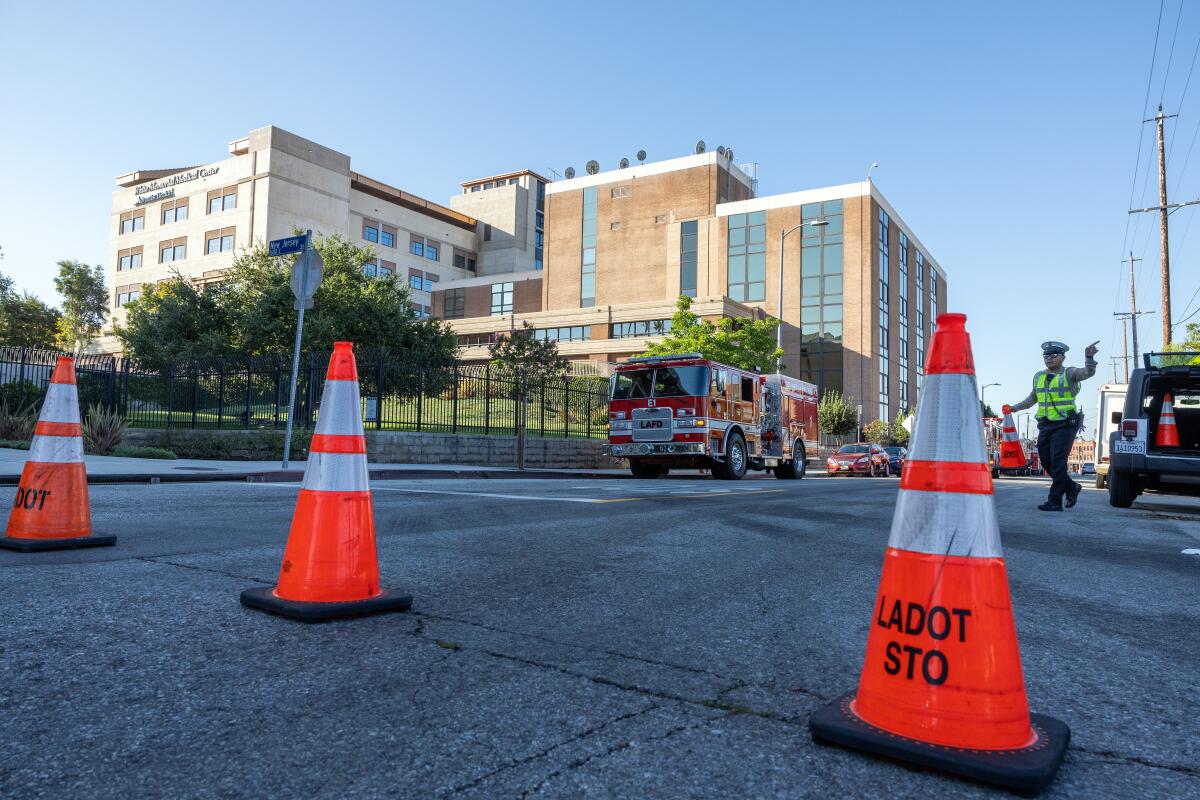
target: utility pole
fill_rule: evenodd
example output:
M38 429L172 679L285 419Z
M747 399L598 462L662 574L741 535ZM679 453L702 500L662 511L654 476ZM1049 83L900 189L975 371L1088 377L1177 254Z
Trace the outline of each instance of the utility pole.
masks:
M1160 103L1156 117L1144 120L1144 123L1155 122L1157 129L1158 161L1159 165L1159 205L1140 209L1131 209L1129 213L1137 213L1157 211L1160 217L1161 277L1162 285L1163 333L1163 345L1164 349L1171 343L1170 285L1168 215L1175 209L1200 203L1200 199L1171 204L1167 202L1164 121L1178 115L1164 115Z
M1121 320L1124 327L1124 320L1129 320L1133 328L1134 368L1137 368L1138 361L1137 316L1155 313L1152 311L1134 311L1132 312L1116 312L1112 315ZM1128 341L1126 340L1125 356L1126 362L1126 382L1128 382ZM1123 326L1123 334L1126 332Z
M1139 359L1137 331L1136 284L1134 274L1134 262L1140 260L1133 257L1131 250L1129 256L1130 276L1131 318L1133 348L1135 369Z
M1122 361L1122 358L1114 356L1109 359L1112 365L1113 375L1112 383L1117 383L1117 364ZM1127 360L1127 354L1126 357L1126 383L1128 383Z

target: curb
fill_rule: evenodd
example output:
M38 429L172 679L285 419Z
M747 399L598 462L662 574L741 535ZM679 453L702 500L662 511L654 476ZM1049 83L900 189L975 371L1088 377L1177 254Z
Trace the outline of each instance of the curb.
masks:
M627 479L632 477L628 474L610 474L590 472L568 472L544 470L503 470L480 468L452 470L410 469L391 469L369 470L370 480L459 478L464 479L518 479L522 478L603 479ZM87 477L88 485L143 483L258 482L292 482L303 480L303 470L275 470L271 471L161 474L131 473L102 475L90 473ZM15 486L19 484L20 475L0 475L0 486Z

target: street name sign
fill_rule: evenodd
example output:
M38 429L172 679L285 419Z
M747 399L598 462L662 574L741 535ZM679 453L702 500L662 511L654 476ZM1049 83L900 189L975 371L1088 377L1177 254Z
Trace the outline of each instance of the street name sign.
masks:
M306 234L269 241L269 257L275 257L293 253L299 253L304 251L308 243L308 236Z

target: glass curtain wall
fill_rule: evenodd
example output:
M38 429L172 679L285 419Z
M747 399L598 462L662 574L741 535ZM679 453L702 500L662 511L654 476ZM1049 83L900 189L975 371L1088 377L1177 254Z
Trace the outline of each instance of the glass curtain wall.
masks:
M595 187L583 189L582 250L580 307L591 307L595 306L596 270L597 191Z
M889 245L890 217L881 207L879 213L878 245L879 257L879 343L879 419L890 423L889 392L889 375L890 367L889 344L889 282L890 274Z
M798 365L788 364L790 374L817 385L820 397L828 389L843 391L843 203L841 199L803 205L801 211L804 226L801 230L801 352ZM810 223L823 219L827 224L820 227Z
M680 257L680 294L693 298L697 297L697 254L698 224L696 220L681 222Z
M765 300L765 243L766 211L760 211L744 214L736 214L728 216L728 296L735 301L752 302Z
M909 294L908 290L909 266L908 250L909 242L907 235L901 230L898 235L899 243L899 323L900 329L898 360L899 414L904 414L909 406L908 360L909 342Z
M925 362L925 321L924 304L925 294L924 271L924 256L918 249L915 253L916 273L916 294L917 298L916 317L916 385L918 396L922 387Z

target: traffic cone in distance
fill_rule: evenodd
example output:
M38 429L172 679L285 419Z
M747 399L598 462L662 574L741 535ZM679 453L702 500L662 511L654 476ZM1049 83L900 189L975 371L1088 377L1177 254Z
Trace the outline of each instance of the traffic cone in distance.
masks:
M241 592L241 604L306 622L409 609L413 598L380 588L365 441L355 358L350 342L336 342L329 364L317 422L276 588L252 588Z
M813 740L855 748L1019 790L1036 790L1051 782L1069 743L1070 729L1057 719L1029 713L979 413L975 375L964 314L942 314L937 320L909 454L901 482L858 689L817 710L809 720Z
M1180 441L1173 408L1172 394L1167 393L1164 397L1159 417L1155 438L1155 447L1180 447Z
M28 552L114 545L116 536L92 536L92 532L74 360L66 355L57 359L35 428L28 456L23 468L5 537L0 538L0 548Z
M1002 437L1000 453L1000 467L1004 469L1017 469L1025 467L1028 461L1020 442L1011 412L1004 412L1002 427Z

